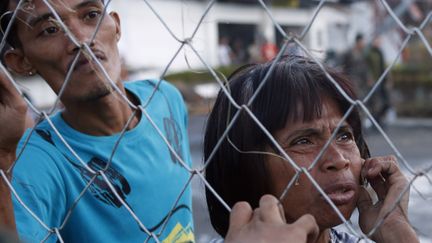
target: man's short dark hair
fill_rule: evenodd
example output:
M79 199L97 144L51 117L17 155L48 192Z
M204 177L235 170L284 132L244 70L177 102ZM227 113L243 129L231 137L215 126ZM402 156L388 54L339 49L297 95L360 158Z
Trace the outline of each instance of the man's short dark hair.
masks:
M9 0L4 0L0 2L0 12L2 16L4 12L8 11Z
M0 19L1 37L3 40L3 37L8 26L11 18L13 14L14 13L9 11L9 6L10 0L3 0L0 4L0 15L1 19ZM19 47L20 43L15 28L11 28L7 36L6 35L6 40L9 45L11 45L6 48L15 47ZM2 54L5 49L1 50Z
M281 60L268 62L264 64L248 65L241 68L230 77L227 89L238 105L247 104L270 71L271 67L274 63L274 69L253 102L249 107L251 111L267 130L273 134L286 126L287 122L308 122L321 117L323 101L327 96L334 101L343 115L351 105L328 78L318 64L304 57L288 56ZM266 155L254 153L243 153L238 151L265 151L272 148L278 153L268 138L246 111L242 111L240 115L229 131L228 136L223 139L217 151L213 151L227 129L228 125L237 111L225 93L220 91L207 123L204 142L204 158L206 162L213 155L205 171L207 181L231 208L237 201L246 201L255 209L259 204L259 199L265 194L271 193L271 188L269 176L266 165ZM229 213L208 188L206 188L207 201L211 222L216 231L223 236L227 233L229 222ZM347 118L347 123L352 127L354 138L362 158L369 158L370 154L361 130L361 120L358 110L354 109ZM327 68L328 72L338 84L352 99L356 99L353 86L343 75L333 69Z

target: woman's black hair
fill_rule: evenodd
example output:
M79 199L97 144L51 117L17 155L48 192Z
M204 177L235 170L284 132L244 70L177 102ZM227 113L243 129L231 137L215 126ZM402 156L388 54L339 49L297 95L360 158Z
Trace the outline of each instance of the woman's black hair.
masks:
M247 104L268 73L274 62L274 68L266 82L249 108L266 129L272 134L286 126L287 122L310 121L320 117L324 97L334 99L343 115L351 105L343 96L326 76L322 69L313 61L305 57L295 56L286 56L278 61L271 61L267 63L243 66L232 74L226 87L238 105ZM242 111L239 117L229 131L228 136L223 139L220 146L215 152L206 169L205 173L206 179L222 199L231 207L238 201L247 201L252 207L256 208L262 195L270 193L269 176L265 163L265 155L254 153L244 153L237 151L263 151L271 145L267 137L246 112ZM237 110L231 103L225 93L221 90L218 95L213 109L208 119L204 141L204 160L207 161ZM206 188L207 203L212 225L220 235L225 236L229 225L229 213L208 188ZM362 134L360 117L359 113L355 107L346 120L352 128L355 140L363 158L370 157L368 148ZM325 68L338 84L352 99L357 99L352 84L342 74L330 68Z

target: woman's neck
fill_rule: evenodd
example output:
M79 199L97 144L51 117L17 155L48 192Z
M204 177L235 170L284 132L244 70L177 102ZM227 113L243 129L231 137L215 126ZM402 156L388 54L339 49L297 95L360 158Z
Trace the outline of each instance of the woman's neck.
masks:
M320 231L318 238L317 237L316 243L329 243L330 241L330 231L331 233L330 229L326 229L322 231Z

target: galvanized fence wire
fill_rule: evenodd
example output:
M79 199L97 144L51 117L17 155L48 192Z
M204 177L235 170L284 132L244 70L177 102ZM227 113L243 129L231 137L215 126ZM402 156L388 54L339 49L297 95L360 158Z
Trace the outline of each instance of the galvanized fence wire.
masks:
M13 195L28 214L29 220L34 220L47 230L47 234L43 242L56 235L60 242L64 242L60 231L64 228L75 208L97 178L102 179L144 233L148 236L146 241L152 240L158 242L173 212L194 177L198 177L227 210L231 210L227 203L216 192L205 179L204 172L223 140L227 139L235 149L242 153L269 154L269 152L261 151L241 151L229 138L229 132L237 121L241 113L246 113L262 131L277 150L278 154L271 154L281 158L295 171L295 175L290 180L279 198L282 202L285 199L290 188L297 183L299 176L303 173L328 203L351 233L363 239L369 239L374 232L381 226L388 215L394 208L398 207L403 195L411 188L425 200L431 200L430 196L423 195L413 184L417 179L423 177L432 185L432 180L428 174L432 169L432 163L425 168L415 169L404 157L387 134L378 123L365 104L383 83L384 79L396 64L399 57L412 37L417 36L427 49L428 53L432 56L432 50L430 44L422 31L430 23L432 12L429 13L418 27L407 27L389 6L386 0L379 0L387 12L407 36L404 40L396 56L365 97L361 100L353 100L348 96L327 71L321 60L315 57L302 42L327 0L321 0L317 5L309 21L299 36L287 34L273 16L271 8L262 0L257 0L258 5L262 8L277 30L283 37L285 41L268 72L263 79L260 85L247 103L242 105L235 101L227 88L226 83L194 46L194 38L208 15L216 3L216 0L210 0L190 36L183 38L176 36L164 19L153 6L151 1L143 0L144 5L155 15L174 40L180 44L179 48L173 51L173 55L163 71L152 93L143 104L136 106L118 88L96 56L89 45L96 37L111 0L105 1L105 8L93 35L88 43L80 43L61 18L56 12L53 2L49 0L43 0L58 24L70 40L79 50L66 76L54 105L48 113L40 111L26 98L24 98L30 108L38 115L40 120L46 120L66 148L91 176L86 185L67 212L61 224L50 228L44 221L30 209L12 185L9 175L27 146L29 139L34 133L35 126L24 140L24 145L18 153L17 159L7 171L0 170L1 177L9 187ZM337 207L323 190L310 172L318 163L341 126L356 107L364 112L394 152L410 177L408 185L399 196L392 208L385 216L378 220L372 230L364 233L356 229L350 221L345 219ZM317 63L326 76L343 96L351 105L340 121L336 129L309 167L301 167L285 151L274 137L258 119L250 108L258 94L267 82L274 68L276 62L280 60L289 44L294 44ZM200 168L191 168L176 151L165 136L163 131L158 127L146 109L153 99L158 87L174 61L185 48L190 48L192 52L213 77L236 111L229 123L226 130L214 148L209 157ZM130 123L138 111L143 114L142 118L147 120L168 147L170 151L180 164L190 175L187 181L183 186L171 208L171 211L158 232L151 232L118 193L112 183L105 174L108 169ZM118 94L119 99L127 103L134 111L125 125L118 139L114 145L107 164L103 169L96 170L89 167L58 130L53 123L50 116L55 110L68 84L81 55L85 56L93 65L100 78ZM15 11L1 41L0 50L4 47L14 21L20 21ZM23 11L32 11L31 1L20 0L16 8ZM17 90L21 93L19 86L5 66L1 64L0 67Z

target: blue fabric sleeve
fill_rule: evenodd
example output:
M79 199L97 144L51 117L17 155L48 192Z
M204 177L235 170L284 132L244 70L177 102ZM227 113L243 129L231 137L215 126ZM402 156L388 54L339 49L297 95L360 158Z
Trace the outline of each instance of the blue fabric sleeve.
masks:
M29 144L25 149L14 168L12 181L14 188L24 204L43 222L49 227L60 227L63 220L62 218L65 213L65 186L62 180L62 176L60 171L56 165L53 156L42 150ZM16 197L13 197L14 209L18 233L21 239L25 242L38 242L44 239L49 233L18 201ZM55 242L57 237L53 234L47 242Z

